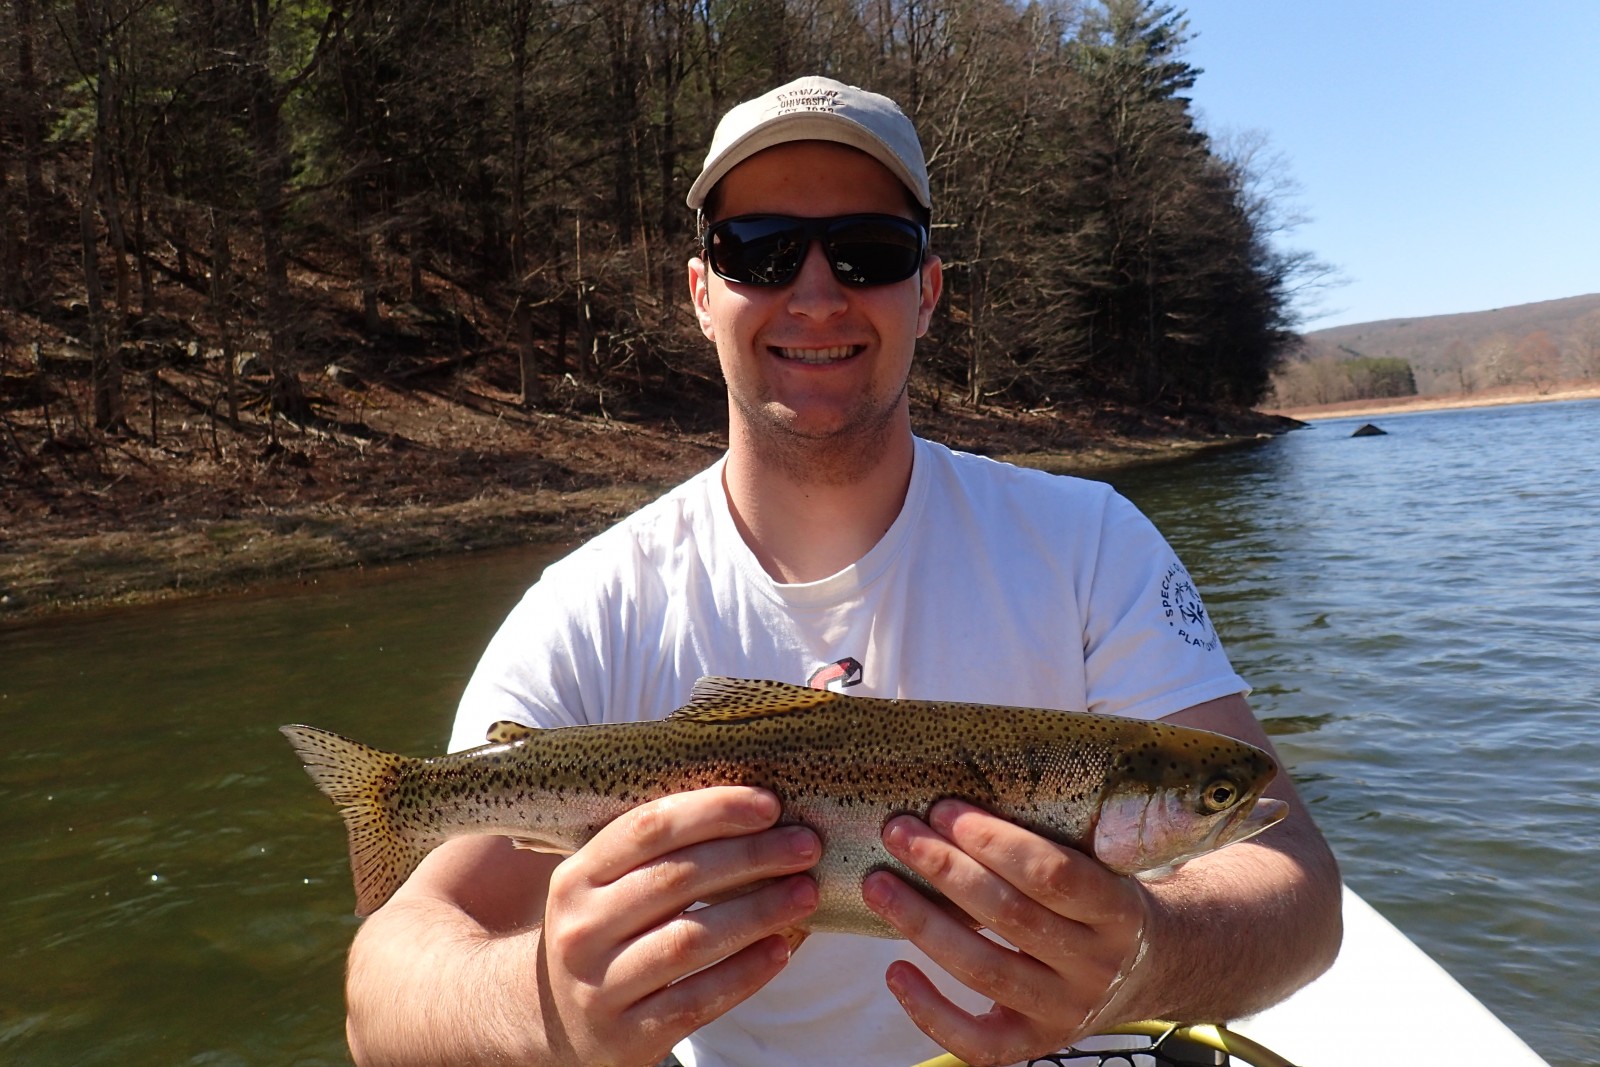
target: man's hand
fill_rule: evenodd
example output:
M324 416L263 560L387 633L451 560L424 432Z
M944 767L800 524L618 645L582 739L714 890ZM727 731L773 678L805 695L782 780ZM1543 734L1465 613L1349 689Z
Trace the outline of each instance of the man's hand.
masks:
M820 842L810 829L775 826L780 807L772 794L752 788L726 787L680 794L640 806L617 819L565 860L514 849L502 837L455 838L431 853L391 900L358 930L347 973L348 1031L353 1058L364 1067L512 1064L634 1065L658 1063L678 1040L753 993L784 968L790 949L778 932L802 922L817 906L817 886L804 873L820 856ZM704 899L721 902L685 911Z
M790 944L778 933L803 921L817 906L817 886L801 873L814 865L822 852L816 833L802 827L775 827L780 805L769 792L741 787L721 787L674 795L636 808L612 822L552 873L544 917L539 979L547 1041L561 1059L584 1064L657 1063L676 1042L755 992L781 970L789 958ZM720 901L691 911L697 901Z
M929 1036L970 1063L1007 1063L1061 1048L1086 1034L1149 1016L1218 1021L1254 1013L1278 1001L1327 969L1340 943L1340 880L1336 862L1287 774L1279 774L1265 794L1289 803L1289 815L1263 835L1192 860L1169 878L1148 884L1109 872L1091 856L1060 846L968 805L946 800L931 808L928 824L909 816L890 820L883 831L886 847L975 920L1016 947L995 944L888 872L874 873L863 886L867 904L962 983L992 999L994 1007L977 1017L954 1006L910 963L892 964L886 979L908 1014ZM1166 721L1227 734L1277 754L1241 695L1205 702L1167 717Z
M944 800L930 811L928 824L907 815L888 822L883 837L890 852L924 877L971 917L1016 948L995 943L887 871L869 876L863 890L868 905L959 981L994 1001L991 1010L976 1017L953 1004L912 964L897 961L887 973L888 985L913 1021L939 1044L971 1063L1009 1063L1057 1050L1090 1032L1138 960L1150 903L1139 882L1114 874L1094 860L964 803Z

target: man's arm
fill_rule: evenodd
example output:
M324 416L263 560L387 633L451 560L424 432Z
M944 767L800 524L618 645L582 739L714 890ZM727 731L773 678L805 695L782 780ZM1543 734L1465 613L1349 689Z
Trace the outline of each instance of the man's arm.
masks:
M927 823L907 817L892 820L885 830L885 845L984 926L1008 940L1015 950L973 932L887 872L870 876L863 892L868 904L956 978L995 1002L990 1011L975 1017L952 1005L913 965L897 962L887 973L888 984L913 1020L935 1040L971 1063L1007 1063L1058 1049L1083 1036L1143 1017L1214 1022L1249 1014L1281 999L1329 967L1341 943L1340 879L1334 858L1286 774L1280 773L1266 793L1290 803L1290 815L1265 834L1189 862L1167 880L1148 884L1114 874L1087 855L1055 844L972 807L949 801L935 806ZM1272 751L1271 743L1241 696L1209 701L1168 717L1168 721L1223 733Z
M566 861L514 849L505 838L460 838L436 849L390 901L365 922L352 945L347 978L347 1037L359 1065L583 1064L656 1063L683 1037L756 991L783 968L791 949L779 932L800 922L816 907L816 884L802 874L821 854L816 835L800 827L773 827L780 811L775 796L759 790L731 787L674 795L627 812ZM775 882L689 913L690 905L768 878Z

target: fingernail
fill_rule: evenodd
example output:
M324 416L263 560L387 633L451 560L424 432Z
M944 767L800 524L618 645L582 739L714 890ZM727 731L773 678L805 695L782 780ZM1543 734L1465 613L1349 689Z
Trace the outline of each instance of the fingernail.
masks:
M790 889L790 900L793 905L802 908L814 908L818 900L818 890L815 882L810 877L798 876Z
M906 996L906 986L900 967L892 964L887 970L885 977L887 986L890 991L900 1002L904 1003Z
M781 811L778 799L772 794L763 790L758 793L752 798L750 812L753 825L758 827L769 826L777 819Z
M883 840L886 846L893 850L904 849L907 845L909 833L904 818L896 818L889 821L885 826L883 833Z
M808 860L815 860L820 853L820 843L815 833L807 827L796 826L788 828L785 832L785 844L788 849L797 859Z
M871 910L881 913L887 911L892 901L892 889L885 884L886 878L882 875L875 873L866 878L862 884L862 894L863 900Z
M955 821L968 810L972 810L970 806L955 800L942 800L934 805L929 814L928 821L930 825L943 836L948 836L952 829Z

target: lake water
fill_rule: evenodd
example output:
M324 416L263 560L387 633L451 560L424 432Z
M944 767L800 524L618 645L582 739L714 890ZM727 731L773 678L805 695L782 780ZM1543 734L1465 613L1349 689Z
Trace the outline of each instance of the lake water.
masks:
M1600 966L1594 955L1600 896L1600 401L1385 416L1386 437L1350 438L1357 421L1328 422L1261 445L1111 477L1157 520L1196 574L1233 657L1355 887L1427 949L1557 1067L1600 1063ZM251 597L199 601L0 630L0 807L8 818L0 843L0 1061L8 1064L242 1067L344 1065L340 982L343 953L355 928L342 830L277 733L279 723L305 721L418 755L441 747L454 700L493 628L555 550L546 548L344 576Z

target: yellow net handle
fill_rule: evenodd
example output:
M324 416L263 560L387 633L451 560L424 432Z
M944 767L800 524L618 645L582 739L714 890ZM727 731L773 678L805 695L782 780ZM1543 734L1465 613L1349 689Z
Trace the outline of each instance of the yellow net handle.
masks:
M1202 1047L1226 1053L1253 1067L1295 1067L1290 1061L1248 1038L1213 1024L1196 1024L1186 1025L1163 1020L1147 1020L1123 1025L1106 1032L1110 1035L1144 1036L1159 1040L1174 1037L1192 1042ZM913 1067L969 1067L965 1062L952 1054L946 1053L915 1065Z

